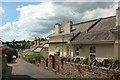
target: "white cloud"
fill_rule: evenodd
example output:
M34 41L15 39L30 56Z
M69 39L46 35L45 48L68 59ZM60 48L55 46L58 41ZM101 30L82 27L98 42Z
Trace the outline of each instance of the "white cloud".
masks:
M5 12L5 11L1 6L0 9L0 18L2 18L4 16Z
M112 1L118 2L120 0L88 0L90 1L86 0L0 0L3 2L114 2Z
M115 14L115 8L114 7L109 9L104 9L98 8L91 11L87 11L82 14L84 14L82 18L84 20L89 20L95 18L93 19L98 18L102 18L110 16L114 16Z
M64 3L56 2L58 3L52 2L44 2L46 3L41 3L36 5L32 5L24 6L20 7L20 6L16 8L16 11L20 12L20 17L19 15L18 21L12 21L12 23L7 23L1 27L0 28L0 33L2 30L2 36L4 39L5 40L14 40L12 39L21 40L25 39L28 40L33 40L35 36L38 37L43 37L47 36L53 32L54 28L54 24L58 22L61 23L63 28L63 21L69 20L73 20L74 18L74 22L79 22L85 20L97 18L102 17L110 16L115 14L115 7L114 3L91 3L71 2ZM75 15L72 14L75 13ZM10 36L7 35L11 34L10 35ZM6 30L9 29L8 31ZM112 5L114 6L111 6Z

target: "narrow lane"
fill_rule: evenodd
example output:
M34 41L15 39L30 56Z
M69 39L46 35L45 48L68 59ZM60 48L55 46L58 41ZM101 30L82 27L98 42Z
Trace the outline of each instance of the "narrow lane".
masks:
M8 76L11 78L61 78L61 76L54 73L54 72L43 69L32 64L28 63L25 61L21 59L17 59L16 62L17 63L8 64L9 67L12 67L12 71L11 74L13 74Z

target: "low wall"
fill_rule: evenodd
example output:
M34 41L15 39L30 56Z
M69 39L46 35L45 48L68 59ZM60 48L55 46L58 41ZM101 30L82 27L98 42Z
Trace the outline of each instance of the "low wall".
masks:
M94 66L84 65L77 63L68 62L64 62L62 66L61 62L59 65L57 60L55 63L55 69L53 69L53 65L52 61L49 61L47 69L55 71L57 73L59 73L63 75L64 77L69 78L89 78L87 79L92 78L98 79L97 78L101 79L105 78L103 79L109 79L107 78L112 79L119 80L120 78L120 68L119 70L106 68L104 67L98 67ZM39 61L41 62L36 62L37 65L43 68L46 68L46 61L44 60Z
M45 68L45 61L43 60L42 60L35 62L35 65L39 66L37 67Z
M61 68L60 73L63 75L65 75L65 77L70 78L105 78L116 79L120 79L120 70L114 70L112 69L110 70L106 68L100 67L93 67L86 65L76 64L78 63L65 62L63 66L63 68Z

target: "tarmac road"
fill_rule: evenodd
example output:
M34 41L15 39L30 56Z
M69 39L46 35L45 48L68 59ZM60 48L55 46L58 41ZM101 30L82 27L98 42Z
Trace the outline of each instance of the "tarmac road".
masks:
M42 78L59 78L63 77L59 75L54 73L54 72L46 70L36 66L25 61L21 59L17 59L16 62L17 63L12 63L7 65L11 68L11 74L10 72L8 78L29 78L33 80L33 79Z

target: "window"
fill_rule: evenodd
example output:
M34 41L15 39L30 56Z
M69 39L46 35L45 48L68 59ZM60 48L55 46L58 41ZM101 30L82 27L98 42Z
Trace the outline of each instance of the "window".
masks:
M56 47L56 52L60 52L60 48L58 47Z
M76 47L76 55L79 55L79 47Z
M56 52L57 56L60 56L60 48L58 47L56 47Z
M96 53L95 48L96 47L90 47L90 53Z
M96 55L95 53L96 53L95 47L90 47L90 60L94 60Z

